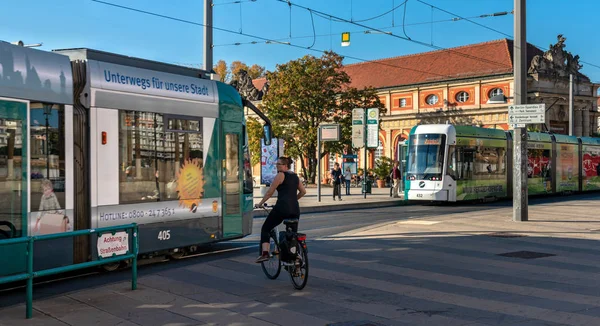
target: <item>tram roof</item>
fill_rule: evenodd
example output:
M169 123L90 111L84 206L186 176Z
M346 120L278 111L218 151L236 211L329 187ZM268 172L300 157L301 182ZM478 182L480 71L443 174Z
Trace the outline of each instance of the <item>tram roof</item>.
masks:
M591 145L600 145L600 138L592 137L580 137L582 144Z
M529 141L548 142L552 142L552 135L547 133L531 132L527 132L528 138ZM514 130L510 130L509 132L512 136L512 139L514 139Z
M73 101L72 96L73 91L72 70L68 57L55 53L14 45L0 40L0 66L4 67L0 71L0 97L12 98L49 103L72 105Z
M208 72L205 70L187 67L161 62L134 57L92 49L84 48L73 48L69 49L57 49L52 51L54 52L68 56L72 61L77 60L93 60L143 69L163 72L180 75L198 78L207 79Z
M506 133L504 130L485 128L470 126L466 126L456 125L455 127L456 131L456 137L471 137L486 138L505 139L507 138Z
M571 136L559 134L554 134L555 139L557 143L567 143L578 144L578 138L575 136Z

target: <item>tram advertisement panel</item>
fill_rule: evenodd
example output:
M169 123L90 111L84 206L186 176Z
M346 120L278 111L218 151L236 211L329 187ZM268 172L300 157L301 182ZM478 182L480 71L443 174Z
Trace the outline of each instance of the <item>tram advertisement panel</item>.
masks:
M488 197L506 197L506 141L495 139L484 139L457 137L456 153L450 153L450 157L456 157L456 162L455 166L448 166L455 171L449 172L457 179L456 194L456 200L470 200Z
M528 165L527 169L528 177L528 191L530 195L548 193L552 192L552 174L551 159L552 143L528 142Z
M592 190L596 190L600 189L600 146L582 145L583 163L582 169L583 171L583 191Z
M578 144L557 144L557 154L556 181L557 191L577 191L578 189L579 172L578 151ZM552 176L552 172L548 166L548 174Z
M277 170L276 165L278 157L283 155L283 151L284 147L282 139L273 138L271 144L272 145L267 146L264 144L264 140L261 139L261 184L268 185L272 183L274 179L277 174Z
M197 205L195 203L189 206L184 206L178 201L171 201L109 206L98 207L97 219L97 223L96 227L105 227L133 223L144 224L201 218L216 217L220 216L221 206L221 202L220 198L202 198Z

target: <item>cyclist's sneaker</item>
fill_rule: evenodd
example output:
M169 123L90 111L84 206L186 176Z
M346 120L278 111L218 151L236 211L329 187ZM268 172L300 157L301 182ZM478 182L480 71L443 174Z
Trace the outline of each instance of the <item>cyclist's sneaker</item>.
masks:
M264 253L256 259L255 263L259 263L262 262L267 261L271 258L270 257L268 253Z

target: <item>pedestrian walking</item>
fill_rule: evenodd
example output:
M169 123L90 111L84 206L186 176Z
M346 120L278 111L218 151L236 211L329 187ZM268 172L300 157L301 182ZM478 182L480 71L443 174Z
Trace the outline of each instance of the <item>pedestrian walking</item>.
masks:
M333 184L333 199L335 200L336 195L338 196L339 200L343 200L341 198L341 184L343 176L342 170L340 168L339 163L334 163L334 168L331 172L331 176Z
M347 167L345 171L343 176L345 181L346 191L346 195L350 195L350 187L352 176L352 174L349 167Z
M395 198L399 198L399 192L401 177L401 172L399 168L399 162L395 160L392 171L393 187L393 197Z

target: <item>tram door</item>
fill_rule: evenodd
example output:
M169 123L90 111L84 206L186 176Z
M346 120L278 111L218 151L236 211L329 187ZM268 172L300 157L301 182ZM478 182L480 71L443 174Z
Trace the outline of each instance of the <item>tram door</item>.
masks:
M23 272L25 268L25 244L2 246L1 242L6 239L27 236L27 213L28 195L27 178L28 174L27 145L27 103L0 100L0 256L5 263L0 270L0 276Z
M222 150L223 156L222 171L222 199L223 237L230 237L242 235L242 193L243 169L241 164L242 126L240 123L223 122L223 133Z

